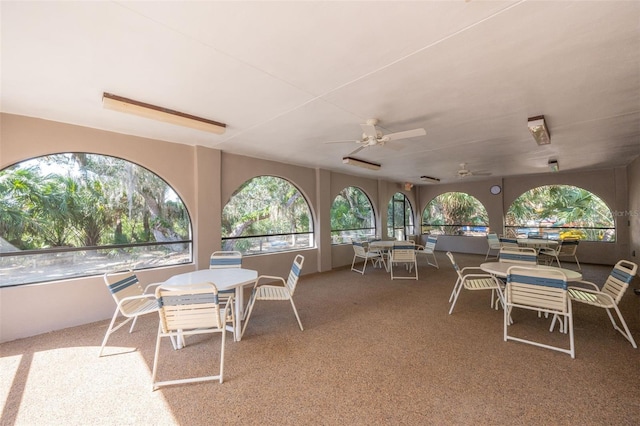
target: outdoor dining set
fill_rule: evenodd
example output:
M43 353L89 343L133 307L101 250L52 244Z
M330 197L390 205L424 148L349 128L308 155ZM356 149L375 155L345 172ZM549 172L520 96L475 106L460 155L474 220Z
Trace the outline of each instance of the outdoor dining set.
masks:
M224 375L224 354L226 335L228 331L232 333L234 341L240 341L247 328L256 301L289 301L301 331L303 328L293 298L304 261L303 255L295 255L288 277L260 275L254 270L242 268L242 253L235 251L217 251L211 255L209 268L175 275L163 282L150 284L143 288L136 275L130 270L104 274L104 280L117 306L100 348L99 356L103 355L105 346L111 334L131 321L130 333L134 327L139 316L151 313L159 314L159 323L153 364L152 381L153 391L161 386L215 380L222 383ZM200 334L221 333L219 372L213 375L157 381L161 339L165 337L169 338L175 351L181 349L186 345L185 337ZM246 308L243 302L244 287L253 284L253 288ZM121 315L126 318L116 326L116 320Z
M451 251L445 252L458 276L448 299L450 304L449 315L453 312L462 290L487 290L491 292L490 307L495 310L502 308L504 312L503 341L516 341L566 353L575 358L572 303L577 302L605 309L614 329L619 332L637 349L636 343L623 317L618 305L638 270L638 265L625 259L617 262L605 282L601 285L584 280L576 252L579 241L574 239L554 240L533 237L523 238L507 238L490 233L487 237L488 247L484 263L477 266L459 267ZM418 280L416 256L422 253L431 256L427 264L438 267L434 252L437 236L427 236L427 246L418 246L412 241L388 241L374 240L367 242L353 241L354 254L351 270L363 274L369 260L374 266L384 268L391 273L391 279L408 278ZM568 335L568 345L551 344L516 335L511 332L514 309L536 311L539 317L552 318L548 331L553 332L557 323L560 332ZM416 270L411 276L394 274L394 269L403 264L407 271ZM561 258L570 258L578 269L571 269L562 267ZM496 257L494 261L487 261L494 252Z

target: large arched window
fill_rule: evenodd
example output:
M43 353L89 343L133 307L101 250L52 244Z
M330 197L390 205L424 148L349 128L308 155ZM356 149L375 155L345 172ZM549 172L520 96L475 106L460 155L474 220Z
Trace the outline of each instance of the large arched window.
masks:
M513 202L507 212L505 232L507 236L516 237L525 237L533 234L553 239L562 239L570 237L588 241L603 241L614 242L616 237L614 219L612 213L603 200L587 190L573 186L565 185L548 185L532 189L524 193Z
M459 235L476 236L486 236L488 229L488 215L485 208L479 200L469 194L458 192L447 192L436 197L427 204L422 215L422 232L429 234Z
M336 244L349 243L353 240L360 240L373 238L376 234L374 211L370 200L362 190L356 187L346 187L336 196L332 204L330 213L331 223L331 232L332 244Z
M408 198L402 193L398 192L393 195L388 204L387 219L387 235L393 237L397 240L405 240L408 235L414 235L414 229L413 210Z
M173 189L162 179L149 170L125 160L108 156L85 153L64 153L44 156L21 162L0 171L0 286L9 286L100 274L116 269L140 269L187 263L192 261L191 223L184 204Z
M310 209L306 200L299 190L285 179L272 176L258 176L247 181L237 189L223 209L222 214L222 246L224 250L237 250L246 255L302 249L314 246L313 229L313 223Z

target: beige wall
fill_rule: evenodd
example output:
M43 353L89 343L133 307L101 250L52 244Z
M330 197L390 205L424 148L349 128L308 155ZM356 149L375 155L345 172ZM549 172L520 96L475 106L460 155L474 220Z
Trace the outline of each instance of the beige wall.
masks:
M627 173L628 181L628 195L629 205L628 210L622 218L628 220L629 224L629 252L630 260L636 263L640 263L640 156L628 167Z
M364 190L374 203L377 226L385 234L387 204L395 192L404 192L413 204L418 226L423 207L437 194L454 190L467 192L477 197L487 208L492 229L502 229L502 215L513 198L533 186L545 183L569 183L586 188L600 196L616 211L640 211L640 159L629 168L630 183L627 188L626 169L604 170L591 173L551 174L525 178L491 179L480 182L463 181L449 185L424 185L405 192L400 183L354 176L224 153L214 149L171 143L8 114L0 114L0 169L27 159L47 154L76 151L116 156L146 167L170 183L185 203L192 221L194 237L194 264L140 271L139 276L143 283L163 281L172 275L207 266L210 253L220 247L220 225L221 209L236 188L246 180L259 175L273 175L288 179L300 189L312 208L317 248L301 251L305 258L303 274L327 271L350 264L353 252L349 245L331 246L329 213L331 203L339 191L346 186L356 186ZM100 277L86 277L55 282L0 289L0 342L106 319L113 315L114 303ZM620 257L628 257L631 249L640 250L638 215L630 217L634 238L629 239L629 227L618 221L618 243L613 245L612 256L602 254L585 260L612 264ZM243 264L264 274L284 276L289 271L294 252L246 257ZM438 250L447 249L485 253L486 242L476 238L457 237L450 242L440 241ZM495 196L490 194L488 189L495 183L504 187L503 195Z

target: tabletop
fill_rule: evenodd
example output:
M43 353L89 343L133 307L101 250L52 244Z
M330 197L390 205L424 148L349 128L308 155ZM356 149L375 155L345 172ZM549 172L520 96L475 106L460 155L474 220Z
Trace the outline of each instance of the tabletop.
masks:
M537 248L546 247L554 248L558 245L558 241L554 240L545 239L525 238L518 238L516 243L520 246Z
M212 282L220 290L226 290L254 283L258 275L257 271L243 268L222 268L220 269L205 269L174 275L162 284L165 287L172 287L176 286L182 288L186 286L206 282Z
M541 265L530 265L506 262L487 262L480 265L480 269L486 272L502 278L506 278L508 268L515 266L519 266L527 268L546 269L554 270L563 272L567 278L567 282L575 281L579 281L583 278L580 272L568 269L549 266Z

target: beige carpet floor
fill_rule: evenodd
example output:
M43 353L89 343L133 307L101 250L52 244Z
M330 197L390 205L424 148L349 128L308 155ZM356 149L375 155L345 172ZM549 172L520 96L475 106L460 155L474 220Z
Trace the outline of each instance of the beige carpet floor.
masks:
M384 270L368 268L363 276L345 269L301 277L295 299L305 330L300 332L288 302L264 302L257 304L242 342L227 340L224 384L213 382L172 386L152 391L150 378L158 319L154 314L141 318L131 335L123 328L111 337L104 358L96 357L108 320L0 344L0 396L2 425L211 425L215 424L344 425L505 424L514 425L637 425L640 420L640 352L612 328L604 310L574 303L576 357L520 343L503 341L503 312L489 309L489 292L463 292L453 314L448 316L448 299L456 276L444 253L437 253L440 270L421 264L419 281L392 281ZM220 337L189 337L187 347L175 352L166 338L161 349L160 380L193 374L209 374L217 365ZM549 320L521 311L514 312L514 333L551 342L566 342L567 335L548 332ZM630 289L620 306L636 340L640 341L640 299ZM611 266L584 265L584 278L602 284ZM456 255L461 266L479 265L485 256ZM640 287L637 276L631 288Z

